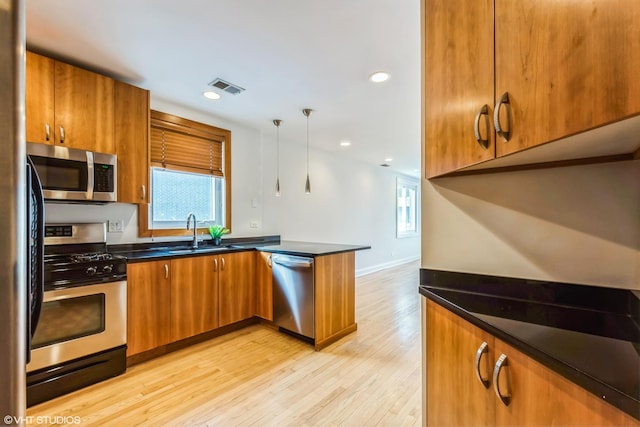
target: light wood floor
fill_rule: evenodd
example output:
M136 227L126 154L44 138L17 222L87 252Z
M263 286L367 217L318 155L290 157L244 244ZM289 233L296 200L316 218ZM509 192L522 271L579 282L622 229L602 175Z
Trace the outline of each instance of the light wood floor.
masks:
M129 368L125 374L31 408L27 412L27 416L79 416L82 426L402 426L421 425L420 297L417 290L419 264L415 262L361 277L356 280L356 311L357 331L317 353L310 346L262 325L252 326Z

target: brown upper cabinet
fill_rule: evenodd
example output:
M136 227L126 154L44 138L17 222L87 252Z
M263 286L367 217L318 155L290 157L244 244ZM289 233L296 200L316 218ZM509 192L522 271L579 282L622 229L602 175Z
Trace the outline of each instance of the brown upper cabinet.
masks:
M640 26L636 25L640 18L640 2L633 0L596 0L585 2L542 2L534 0L424 0L424 102L426 174L428 178L446 174L467 167L629 118L640 113L640 80L635 77L640 64ZM611 145L613 141L599 141ZM574 158L584 157L579 152Z
M114 130L114 80L108 77L48 58L28 51L26 57L26 136L28 142L52 144L106 153L115 153Z
M115 85L115 139L116 153L118 157L118 202L127 203L149 203L149 138L150 126L149 91L116 80Z

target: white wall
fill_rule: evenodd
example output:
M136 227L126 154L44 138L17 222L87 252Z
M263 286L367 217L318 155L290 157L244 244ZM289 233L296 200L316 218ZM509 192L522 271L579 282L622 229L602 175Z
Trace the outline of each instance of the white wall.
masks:
M231 130L232 136L232 237L246 237L264 235L281 235L283 240L370 245L373 249L356 252L356 274L361 274L420 258L420 237L395 239L395 187L398 174L381 167L357 162L322 151L311 150L310 156L311 194L304 194L304 183L306 175L306 146L280 140L280 176L282 195L275 198L276 164L275 135L262 135L259 131L195 110L152 97L151 108L157 110ZM124 220L124 233L108 233L108 244L181 239L186 238L170 238L142 239L137 236L137 205L117 203L97 206L89 205L46 204L46 218L48 222ZM257 228L251 227L252 223L257 224Z
M423 202L422 264L426 268L597 285L640 290L640 162L624 162L438 179L422 182Z
M290 240L369 245L372 249L356 252L356 268L358 275L410 261L419 259L420 249L419 234L412 238L397 239L395 226L396 216L396 180L398 176L409 178L382 167L358 162L323 151L310 150L310 166L311 194L305 194L304 189L306 174L306 146L280 141L280 174L281 196L275 197L276 169L276 144L274 138L264 137L263 187L264 223L270 225L274 231L279 230L283 240Z

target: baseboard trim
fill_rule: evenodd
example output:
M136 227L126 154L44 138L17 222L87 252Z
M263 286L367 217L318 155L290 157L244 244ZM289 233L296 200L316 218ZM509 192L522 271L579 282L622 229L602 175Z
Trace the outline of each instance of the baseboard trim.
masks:
M408 263L422 259L419 254L415 256L395 260L359 269L355 270L355 276L358 277L373 273L379 271Z

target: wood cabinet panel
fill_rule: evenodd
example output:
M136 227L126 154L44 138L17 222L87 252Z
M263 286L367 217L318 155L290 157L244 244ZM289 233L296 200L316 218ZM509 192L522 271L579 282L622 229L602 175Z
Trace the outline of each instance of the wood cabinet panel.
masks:
M355 252L350 252L315 257L314 261L315 301L315 336L316 346L322 346L322 342L346 331L351 331L356 329L355 316Z
M423 314L423 357L423 383L426 389L423 416L428 426L542 426L640 426L640 422L579 386L434 302L428 299L422 304ZM506 406L494 392L493 373L495 364L503 353L507 358L507 365L499 375L500 389L504 395L510 394L510 403ZM475 357L481 343L486 341L488 350L482 357L480 365L481 376L489 381L490 389L485 388L476 376Z
M127 269L127 356L129 356L170 343L171 338L170 333L170 320L171 294L169 261L155 261L139 263L128 264Z
M149 203L149 151L148 147L150 127L150 110L149 91L121 82L115 82L115 137L116 153L118 157L118 202L131 203Z
M513 139L505 143L500 137L496 143L497 155L500 156L626 118L640 113L640 81L637 77L637 71L640 67L640 25L640 3L636 0L606 0L555 2L495 0L496 96L508 91L512 106Z
M255 311L255 258L254 253L248 251L219 255L219 299L220 303L219 318L219 326L223 326L252 317Z
M216 256L203 256L199 257L192 257L171 259L171 340L175 341L217 328L218 324L218 278L214 268Z
M493 362L493 337L430 300L426 302L426 349L426 394L427 398L426 425L431 426L493 426L495 408L494 404L495 396L492 389L485 388L475 376L475 355L482 342L488 343L488 352L481 360L481 371L484 379L490 379Z
M256 305L255 314L260 317L273 322L273 284L271 264L271 253L263 252L255 252L256 262L256 299L255 297Z
M56 61L54 77L55 85L55 109L56 143L69 147L108 153L115 153L114 130L114 79L67 64ZM64 141L60 132L64 128Z
M27 141L39 143L54 144L74 148L114 154L115 150L114 125L114 80L108 77L48 58L27 51L26 70L26 127ZM50 131L47 136L47 125Z
M27 51L26 56L25 88L26 98L26 138L27 142L53 144L55 139L54 96L54 78L55 60ZM47 134L47 125L49 131Z
M426 167L427 177L437 176L467 166L490 159L495 156L493 127L489 118L493 110L494 100L494 65L493 0L425 0L423 12L425 36L423 57L424 65L424 120ZM486 149L477 142L474 133L474 118L486 103L489 116L484 116L480 122L481 135L488 140Z
M496 397L496 426L546 426L553 425L589 427L638 426L640 422L629 416L570 381L550 370L502 341L495 339L495 354L496 360L502 353L508 357L508 379L512 396L510 404L506 406ZM501 384L506 380L502 377Z

